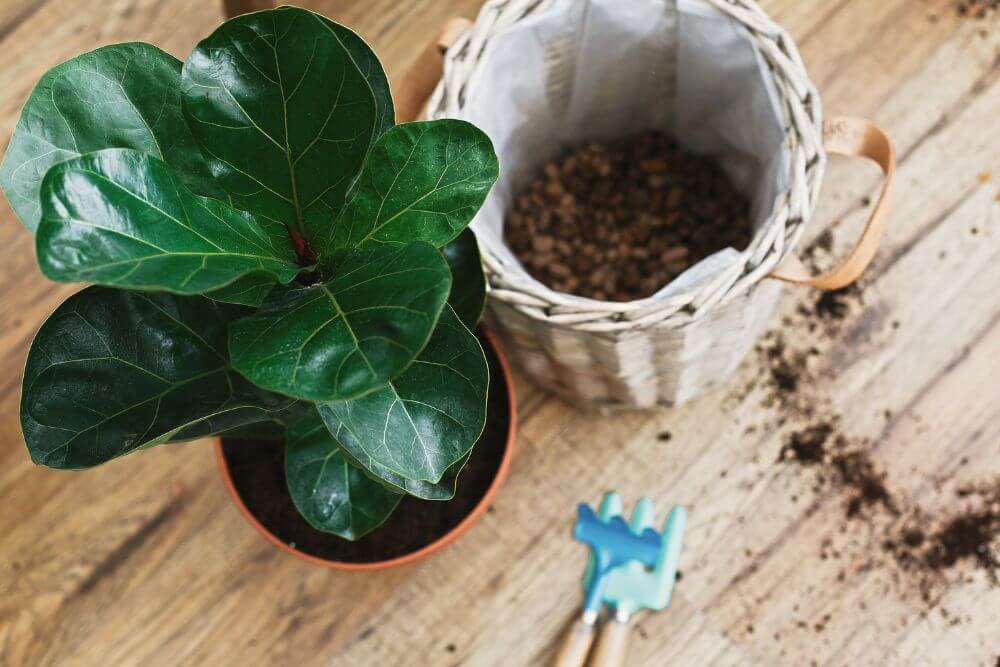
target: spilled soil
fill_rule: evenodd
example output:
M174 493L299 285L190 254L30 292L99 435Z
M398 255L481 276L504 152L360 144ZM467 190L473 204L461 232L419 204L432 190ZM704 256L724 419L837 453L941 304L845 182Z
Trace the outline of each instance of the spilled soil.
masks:
M929 606L936 604L952 571L966 573L973 569L984 572L993 585L1000 585L1000 478L961 487L955 493L955 500L932 512L895 488L889 475L872 458L873 442L850 432L832 402L817 388L826 383L817 369L825 340L841 338L849 321L864 308L863 287L852 287L822 294L810 302L801 305L783 321L783 326L766 334L756 348L758 361L767 371L737 392L737 399L747 399L754 388L763 388L761 403L775 415L763 428L784 428L787 434L775 465L797 466L812 473L816 494L831 493L843 498L843 517L840 532L858 538L852 541L870 546L845 565L860 572L873 566L891 569L904 594L915 589ZM807 265L828 264L834 238L828 231L806 249ZM832 541L825 541L820 555L830 557ZM832 550L836 557L851 558L841 550ZM797 331L794 342L784 331ZM888 410L883 414L888 423L894 417ZM872 544L870 535L878 535L879 544Z
M976 19L984 19L989 17L1000 9L1000 0L957 0L954 5L959 16Z

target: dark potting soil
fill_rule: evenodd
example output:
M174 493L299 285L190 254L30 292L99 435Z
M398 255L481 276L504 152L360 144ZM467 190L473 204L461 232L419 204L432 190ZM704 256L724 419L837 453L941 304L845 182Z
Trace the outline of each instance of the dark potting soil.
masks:
M949 571L968 566L984 572L994 584L1000 585L1000 478L957 489L957 500L931 512L906 494L898 492L874 458L874 443L849 432L832 400L823 393L822 349L846 332L856 336L858 319L863 319L863 286L855 286L815 296L762 338L756 349L758 363L764 368L763 380L753 379L736 393L737 400L745 400L754 386L762 388L761 407L776 409L765 421L747 427L747 433L782 428L787 432L776 464L800 466L812 476L814 493L833 493L843 498L843 523L837 534L844 534L848 544L866 544L867 536L878 535L878 542L852 555L850 547L828 548L833 536L824 540L821 557L852 558L838 580L843 581L849 568L861 573L874 565L894 572L892 581L903 586L902 593L914 588L928 605L936 605ZM804 263L818 271L833 258L833 236L827 231L805 250ZM883 415L888 422L896 417L888 410ZM892 329L900 327L899 321L891 321Z
M689 153L671 138L660 132L646 131L612 143L590 143L568 151L546 165L518 198L505 218L506 241L531 275L557 291L612 301L627 301L650 296L697 261L730 246L742 251L752 239L748 200L736 190L714 159Z
M298 513L287 490L283 461L284 441L223 440L223 449L234 485L247 508L278 539L309 555L340 562L365 563L392 559L417 551L440 538L461 522L476 506L494 480L506 447L510 415L507 400L507 385L494 350L481 338L490 369L490 381L485 428L457 482L456 496L450 501L427 501L405 496L384 524L359 540L353 542L313 529Z

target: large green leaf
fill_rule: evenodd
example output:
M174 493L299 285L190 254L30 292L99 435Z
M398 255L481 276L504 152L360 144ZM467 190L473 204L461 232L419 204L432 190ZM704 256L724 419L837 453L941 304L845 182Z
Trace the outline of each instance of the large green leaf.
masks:
M395 124L393 101L388 79L378 58L367 43L357 34L350 29L321 15L315 14L326 25L347 51L354 64L370 85L376 106L376 115L375 130L369 142L374 143L381 135Z
M479 209L498 175L498 163L490 138L468 122L452 119L408 123L393 127L380 137L373 147L347 202L334 224L325 246L334 248L403 243L417 239L425 240L439 247L454 239L468 224Z
M139 293L92 286L67 299L44 323L32 343L25 370L21 404L22 431L33 461L50 467L68 469L88 468L137 449L176 439L201 437L250 423L273 420L294 403L293 399L262 391L231 370L225 352L227 324L247 311L241 307L221 305L201 297L181 297L165 293Z
M142 43L126 43L103 47L72 59L50 70L40 79L23 108L0 169L0 185L21 221L29 230L34 231L40 218L39 191L45 173L53 165L81 154L114 147L132 148L154 155L176 168L183 179L198 193L220 197L225 196L213 179L181 112L180 99L181 62L154 46Z
M232 324L229 347L235 368L259 386L307 400L339 400L355 397L378 387L410 365L429 339L449 293L451 276L442 254L428 243L417 242L403 246L338 251L330 258L336 268L333 279L323 284L275 289L257 312Z
M270 421L255 422L220 431L216 434L223 439L253 440L285 440L287 428L297 424L309 414L315 411L314 405L304 401L296 401L283 410L273 413L270 417ZM184 432L182 431L170 439L171 443L184 440Z
M486 302L486 280L483 270L481 257L475 236L471 229L465 228L457 238L441 249L452 273L452 286L448 301L462 322L471 330L475 328L483 313Z
M336 534L350 540L356 540L370 532L386 520L402 498L401 494L392 491L370 478L348 462L318 414L314 411L289 431L285 451L285 472L290 495L301 515L317 530Z
M278 282L271 273L257 271L247 274L226 286L205 293L204 296L216 301L255 307L259 307Z
M379 464L367 454L358 441L343 426L330 411L325 411L323 418L327 428L341 447L341 453L351 464L360 469L372 479L394 492L408 494L425 500L440 501L449 500L454 497L458 477L472 453L471 449L464 457L447 469L441 479L437 482L409 479Z
M109 149L57 164L47 174L41 190L42 214L36 237L39 265L49 279L71 282L90 282L136 289L158 289L183 294L198 294L223 287L248 274L266 272L282 283L292 280L299 270L287 229L280 223L234 209L218 200L196 195L186 188L167 164L147 154L128 149Z
M442 314L433 335L421 354L407 370L384 386L357 399L319 404L317 408L323 418L333 417L328 424L332 431L342 424L348 440L356 441L359 461L364 455L379 466L408 479L439 482L449 468L466 456L481 434L486 418L486 396L489 372L484 354L476 338L460 321L451 308L447 307Z
M285 222L311 239L328 230L374 139L392 124L392 109L384 73L370 49L353 33L311 12L287 6L276 10L249 14L227 21L195 48L184 63L182 79L183 105L192 129L222 187L232 196L235 206Z

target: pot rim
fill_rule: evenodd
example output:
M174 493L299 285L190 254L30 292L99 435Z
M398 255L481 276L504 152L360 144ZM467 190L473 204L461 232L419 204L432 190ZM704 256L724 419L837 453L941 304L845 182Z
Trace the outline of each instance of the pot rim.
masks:
M269 542L281 550L309 563L333 569L349 571L368 571L386 569L409 564L422 559L442 549L467 531L486 511L506 477L510 466L514 448L517 428L517 408L512 376L507 359L497 341L494 333L488 327L480 326L480 333L496 354L501 373L505 377L509 419L504 453L494 478L477 504L457 525L434 541L415 551L390 559L363 563L335 561L308 554L290 546L265 528L245 505L234 485L223 453L221 437L215 440L215 453L220 475L234 504L249 524Z

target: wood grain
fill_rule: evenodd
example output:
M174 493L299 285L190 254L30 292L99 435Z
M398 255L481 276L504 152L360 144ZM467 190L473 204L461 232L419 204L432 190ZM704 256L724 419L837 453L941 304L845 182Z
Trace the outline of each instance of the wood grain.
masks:
M18 427L19 379L27 347L40 322L75 287L47 283L35 268L32 241L5 204L0 206L0 637L0 665L118 665L540 665L549 662L565 624L576 615L584 550L567 537L576 501L596 502L604 488L621 489L628 504L648 493L661 509L682 502L690 513L680 581L668 612L639 616L629 658L634 665L993 665L1000 654L1000 588L965 563L946 573L927 600L876 557L892 516L863 527L843 527L844 492L815 484L814 471L774 462L796 420L765 404L762 386L743 391L762 371L760 359L749 357L730 386L676 410L605 417L581 414L516 377L522 420L517 459L493 509L467 535L436 557L406 569L373 574L344 574L307 566L274 550L244 523L224 493L207 443L160 447L85 473L57 473L30 465ZM793 314L817 295L788 288L775 324L796 347L817 346L815 397L832 405L853 437L870 439L872 456L901 500L932 512L954 511L956 487L1000 477L1000 126L1000 22L959 18L950 0L771 0L761 3L796 38L828 113L868 115L888 129L899 150L897 202L884 248L863 280L863 298L834 337L810 331ZM0 143L5 146L27 93L43 71L77 53L114 41L149 40L181 58L220 21L222 6L201 0L11 0L0 7ZM479 0L307 0L302 4L355 27L383 58L393 84L448 16L474 16ZM866 213L862 200L877 184L876 171L846 160L834 160L806 243L828 227L844 248Z

